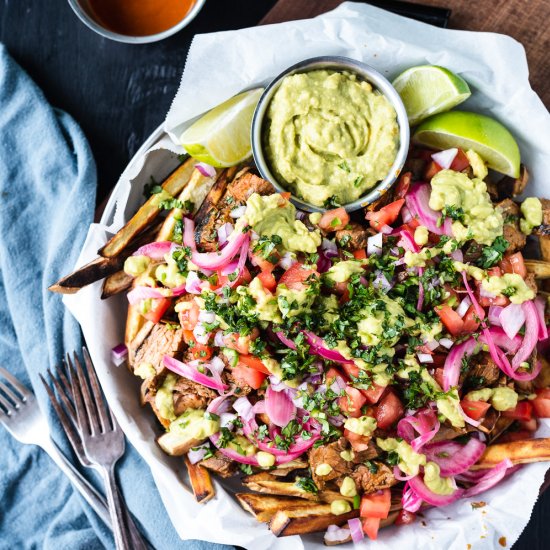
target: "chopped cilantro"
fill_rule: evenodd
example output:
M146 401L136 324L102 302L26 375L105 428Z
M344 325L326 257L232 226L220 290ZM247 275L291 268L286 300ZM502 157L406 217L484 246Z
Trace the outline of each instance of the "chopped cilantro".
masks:
M150 183L144 185L143 196L148 199L151 195L160 193L162 192L162 188L154 179L152 175L150 178Z
M501 236L498 236L494 241L492 245L483 247L481 255L476 262L477 266L483 269L489 269L498 263L502 258L509 245L508 241Z
M328 209L332 209L340 207L340 203L339 205L336 195L333 195L330 197L324 202L323 206Z
M310 493L317 494L319 490L312 478L308 477L297 477L295 484L296 486L305 491Z
M347 162L345 160L339 164L338 167L344 171L348 173L350 173L351 170Z

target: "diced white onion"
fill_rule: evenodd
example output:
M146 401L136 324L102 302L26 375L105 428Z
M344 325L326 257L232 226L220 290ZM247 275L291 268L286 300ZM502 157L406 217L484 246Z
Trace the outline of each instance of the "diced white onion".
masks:
M431 155L432 159L441 167L445 169L449 169L456 156L458 152L458 148L452 148L435 153Z
M367 253L369 256L373 254L377 255L381 255L382 253L383 241L383 237L382 233L377 233L377 234L368 238L367 245Z

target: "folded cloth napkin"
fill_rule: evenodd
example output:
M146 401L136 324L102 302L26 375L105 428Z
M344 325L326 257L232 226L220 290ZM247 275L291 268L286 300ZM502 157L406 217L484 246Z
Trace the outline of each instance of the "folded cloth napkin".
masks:
M38 88L0 44L0 363L36 393L42 410L48 414L54 437L67 456L72 456L37 374L60 363L65 352L80 348L82 341L78 324L63 307L60 296L47 291L47 287L71 270L78 256L94 212L96 181L95 165L86 139L73 119L65 113L52 109ZM0 549L28 549L32 548L86 550L115 547L111 534L48 457L36 447L20 445L0 426ZM231 548L197 541L181 541L167 516L148 468L133 448L127 445L127 452L118 467L118 474L127 504L142 527L142 531L155 548L215 549L223 550ZM89 480L97 485L98 478Z

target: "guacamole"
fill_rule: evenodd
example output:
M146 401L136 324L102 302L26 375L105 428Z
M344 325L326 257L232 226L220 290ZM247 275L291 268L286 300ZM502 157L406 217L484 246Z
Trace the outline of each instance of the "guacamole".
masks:
M444 211L452 220L452 233L457 240L462 241L473 239L480 244L491 245L495 239L503 234L503 217L499 210L495 209L490 199L485 182L478 178L471 179L464 173L447 169L439 172L432 178L431 183L432 188L429 203L430 208L437 211Z
M322 240L319 230L309 231L305 224L296 219L296 208L279 194L264 196L254 193L247 200L246 216L242 217L252 226L255 232L262 236L271 236L276 235L281 238L281 244L284 249L291 252L298 252L315 253L320 245Z
M297 196L317 206L323 206L326 200L334 196L339 204L346 204L359 198L387 175L397 155L399 129L395 110L386 97L374 90L370 84L351 73L326 70L317 70L309 72L291 75L283 79L268 108L263 139L268 162L277 180Z

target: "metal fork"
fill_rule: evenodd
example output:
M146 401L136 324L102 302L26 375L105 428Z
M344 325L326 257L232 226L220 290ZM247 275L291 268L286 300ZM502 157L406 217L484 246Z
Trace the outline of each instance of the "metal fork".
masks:
M128 515L124 502L116 488L116 481L114 473L114 465L124 453L125 447L124 435L103 397L97 377L87 349L83 346L83 355L87 373L86 375L76 353L73 354L74 366L69 355L67 359L79 428L85 453L92 465L101 473L105 485L115 540L116 549L131 550L127 526L124 518Z
M83 466L88 468L93 466L84 451L81 438L79 432L78 421L74 404L74 398L70 384L65 373L68 372L68 365L64 362L65 369L58 366L55 370L55 377L49 369L47 371L49 378L61 401L60 402L42 375L39 375L65 433L78 459ZM148 546L138 529L130 513L125 518L133 550L146 550ZM107 525L112 529L112 524L110 518L107 503L104 498L101 498L103 504L102 511L105 517Z
M0 380L0 421L14 438L25 444L34 444L40 446L52 459L101 518L108 523L110 519L101 496L92 485L88 483L63 454L51 438L47 419L41 412L34 394L30 391L5 369L0 366L0 376L6 380L10 385Z

